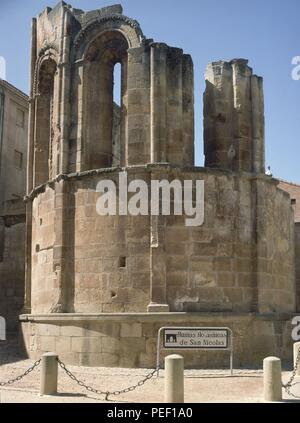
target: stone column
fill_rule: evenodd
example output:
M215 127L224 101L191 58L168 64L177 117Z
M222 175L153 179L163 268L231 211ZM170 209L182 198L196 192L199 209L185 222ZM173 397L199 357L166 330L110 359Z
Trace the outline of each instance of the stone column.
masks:
M166 134L166 140L165 155L162 161L182 165L185 152L185 147L183 141L183 51L178 48L171 48L169 47L167 51L166 88L167 103L166 122L166 126L165 130Z
M126 89L122 98L123 102L122 106L122 121L124 116L124 126L125 135L122 128L121 144L124 144L124 162L125 166L132 165L149 163L151 160L150 156L151 144L151 128L150 130L151 121L150 117L151 113L150 97L151 93L151 77L150 73L151 49L148 44L142 46L128 49L127 72L127 80ZM123 109L126 109L127 113L125 114Z
M150 303L147 308L147 312L168 312L169 308L166 297L166 263L165 240L165 230L166 220L165 216L160 216L150 215ZM164 175L154 173L153 172L150 179L164 179Z
M233 170L250 172L252 169L252 119L251 96L251 80L252 70L247 65L248 61L241 59L231 60L233 87L233 105L234 109L233 120L233 135L235 143L236 153L236 159L234 162Z
M27 195L33 190L33 177L34 155L35 109L34 84L35 67L37 58L37 34L36 19L33 17L32 22L31 49L31 61L30 84L29 116L28 142L27 159L27 187L26 189ZM26 207L26 234L25 257L25 293L23 313L29 314L31 311L31 259L32 251L31 253L32 235L32 202L27 200Z
M63 313L67 312L67 287L65 281L66 276L65 274L66 262L65 227L65 213L67 212L68 202L68 183L63 178L60 181L55 183L55 240L53 248L53 272L56 277L56 284L58 291L58 300L56 304L54 304L51 310L52 313Z
M190 55L183 55L182 68L183 75L182 86L183 93L182 94L183 124L183 140L184 150L183 165L194 166L194 99L194 74L193 63L192 59Z
M119 149L119 165L123 167L127 165L128 149L128 145L127 132L128 134L127 125L128 125L127 121L128 99L127 91L128 91L127 87L128 71L128 62L127 58L121 62L121 96L120 119L120 137L119 144L120 142Z
M59 90L58 97L60 102L59 107L59 123L61 136L60 143L60 153L59 168L56 173L63 174L68 174L69 150L70 104L70 31L71 25L69 12L63 7L62 18L61 47L59 69ZM67 182L63 178L55 184L55 243L53 249L53 271L56 276L59 293L58 303L53 306L52 313L60 313L67 312L67 289L65 281L66 277L66 256L65 233L66 215L68 208L68 191Z
M228 169L239 172L243 171L247 172L264 173L264 112L262 78L256 76L248 65L248 61L243 59L235 59L230 62L214 62L208 65L206 73L206 88L204 96L204 140L205 166Z
M230 63L220 61L211 63L207 67L205 76L206 82L206 87L204 95L204 143L205 167L221 167L229 169L233 169L233 165L236 154L236 147L232 132L233 112L233 97L232 74L232 69Z
M166 154L167 132L166 126L167 112L167 81L166 77L167 73L167 44L152 43L150 55L151 61L150 69L151 79L151 163L158 163L166 160ZM169 307L166 303L166 266L164 242L164 217L156 216L150 216L151 221L150 238L150 303L148 306L148 312L169 312Z
M256 173L265 173L265 132L264 109L263 80L263 79L255 75L251 77L251 88L252 110L252 127L253 149L253 167L252 171Z
M68 11L64 9L62 35L62 47L60 68L61 88L60 123L61 130L60 153L60 166L59 173L68 173L69 149L69 138L70 116L70 43L70 27L71 29L70 15Z
M85 108L84 101L84 64L83 60L78 60L75 64L73 69L72 88L73 95L72 104L72 110L71 114L75 119L76 124L72 128L70 136L74 143L73 148L74 148L73 155L69 164L70 167L72 167L72 171L79 172L85 170L84 141L84 112Z
M167 116L166 111L167 89L166 71L167 69L167 45L162 43L151 43L151 63L150 67L151 79L151 152L151 163L166 162L166 151L167 135L166 120Z

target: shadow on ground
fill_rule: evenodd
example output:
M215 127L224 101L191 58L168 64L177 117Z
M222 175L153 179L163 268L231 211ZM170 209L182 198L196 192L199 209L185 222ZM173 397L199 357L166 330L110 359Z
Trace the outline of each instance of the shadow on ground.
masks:
M17 362L28 358L25 348L24 344L23 339L19 332L8 332L6 341L0 341L0 366L6 364Z

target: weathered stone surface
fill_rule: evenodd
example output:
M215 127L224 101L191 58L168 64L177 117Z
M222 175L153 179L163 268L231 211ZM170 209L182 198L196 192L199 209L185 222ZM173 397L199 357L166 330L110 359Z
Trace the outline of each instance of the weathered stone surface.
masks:
M234 331L237 359L240 363L259 362L267 351L277 354L279 346L288 356L286 332L288 317L282 319L280 328L274 320L277 313L293 314L296 309L294 227L290 198L278 186L278 181L264 174L264 119L262 79L254 75L244 59L227 62L216 62L208 66L204 116L206 168L194 168L194 99L192 59L181 50L145 38L138 23L122 15L119 7L85 13L62 3L53 9L47 9L34 21L32 31L32 97L30 112L27 213L27 305L31 307L34 332L26 331L26 342L31 355L54 346L67 361L87 365L154 366L154 344L157 331L162 324L228 324ZM99 216L96 209L98 181L110 179L118 186L120 173L127 170L128 182L141 178L149 188L152 180L204 180L204 200L205 216L203 225L195 228L184 225L186 216ZM121 99L119 107L115 105L113 95L114 67L117 62L121 64ZM37 314L61 317L56 322L59 332L43 320L33 320ZM186 353L188 367L201 363L190 353ZM159 320L147 320L142 313L159 312ZM260 324L264 313L273 316L266 323ZM220 353L214 362L225 363L226 357ZM210 357L205 357L200 362L211 365ZM171 312L186 312L188 317L178 316ZM200 313L212 313L202 320ZM90 313L100 317L89 321ZM140 313L127 319L128 313ZM244 313L240 322L236 313Z
M27 351L30 357L37 358L44 352L51 351L56 352L63 361L76 365L94 366L141 367L152 368L156 367L157 337L159 328L163 326L192 326L199 327L212 326L229 327L233 330L234 360L234 366L260 366L267 352L276 355L280 355L283 361L292 357L291 323L288 315L264 316L258 314L240 313L233 315L229 313L207 313L158 313L110 315L97 316L77 314L49 316L43 316L42 321L54 326L61 335L53 336L47 335L47 330L41 337L39 328L41 319L37 316L21 316L22 326L26 331L25 343ZM229 367L229 356L228 352L195 353L194 351L182 351L185 361L185 368L200 368ZM87 323L95 336L86 335L85 328ZM138 330L139 338L132 338L132 329ZM77 336L79 332L73 332L74 324L81 330L82 336ZM172 352L161 350L161 359ZM283 340L282 344L278 343L279 338ZM46 329L46 324L40 326Z
M261 77L252 74L252 70L248 65L248 61L243 59L236 59L229 62L220 61L211 63L207 66L206 77L206 89L204 97L204 142L205 166L242 171L264 173L265 166L264 161L264 113L263 82Z
M7 328L8 332L16 332L18 325L18 315L23 307L24 289L25 243L25 207L23 201L26 183L27 134L28 126L28 97L7 82L0 79L0 205L0 315L6 319Z

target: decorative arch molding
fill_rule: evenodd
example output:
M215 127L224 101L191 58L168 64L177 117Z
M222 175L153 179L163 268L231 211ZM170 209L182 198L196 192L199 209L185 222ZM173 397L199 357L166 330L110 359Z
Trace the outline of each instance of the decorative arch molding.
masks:
M130 48L134 47L138 47L144 44L146 39L137 21L123 15L115 14L112 14L98 18L90 23L77 34L73 44L73 55L74 61L82 59L85 52L91 42L102 33L106 31L119 31L126 39Z
M59 59L58 60L59 53L58 49L56 45L52 43L53 44L48 44L40 50L36 61L34 74L33 89L33 96L38 95L39 91L39 75L41 67L43 63L50 60L56 63L57 68L58 67Z
M77 85L78 95L82 100L79 106L83 108L80 114L83 118L82 125L82 137L84 144L82 151L82 165L84 170L109 167L116 163L124 162L125 158L124 154L126 141L127 101L128 46L128 38L124 35L124 31L116 30L110 26L107 30L96 33L90 41L86 44L81 65L81 84ZM118 62L121 66L120 79L120 106L114 105L114 94L115 66Z
M34 152L34 185L37 186L51 178L57 162L57 149L54 148L54 142L57 132L57 108L59 94L57 85L58 81L57 76L57 72L59 61L59 56L58 49L53 44L49 44L40 50L35 65L34 82L33 93L34 97L35 119Z

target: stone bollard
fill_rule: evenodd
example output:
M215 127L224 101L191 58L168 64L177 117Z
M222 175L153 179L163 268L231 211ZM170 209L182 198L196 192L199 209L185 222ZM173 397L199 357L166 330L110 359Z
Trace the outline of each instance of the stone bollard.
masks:
M296 342L293 347L294 351L294 366L295 368L297 358L298 356L299 351L300 353L300 342ZM300 376L300 361L299 361L296 375L299 376Z
M40 386L40 395L53 395L57 394L57 390L58 368L58 355L54 353L49 352L42 355L41 367Z
M281 367L281 359L274 357L268 357L263 360L264 382L264 400L267 401L274 401L274 402L282 400L282 390Z
M184 403L184 360L182 356L174 354L175 355L170 355L165 358L165 403Z

